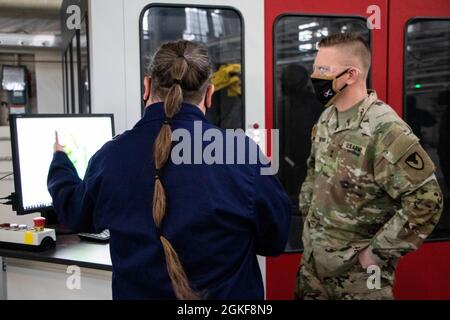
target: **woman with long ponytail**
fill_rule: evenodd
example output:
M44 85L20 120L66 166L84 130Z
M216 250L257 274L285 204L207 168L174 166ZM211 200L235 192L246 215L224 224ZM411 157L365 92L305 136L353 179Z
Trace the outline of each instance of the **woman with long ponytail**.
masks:
M213 107L212 99L215 87L211 84L212 70L206 48L194 42L181 40L162 45L152 58L144 82L144 98L146 106L143 118L131 129L104 145L91 160L83 180L79 179L62 147L57 145L49 172L48 185L55 210L62 223L76 231L90 232L110 229L110 249L113 268L113 299L172 299L187 300L210 299L264 299L264 290L262 276L256 255L276 256L283 252L287 240L291 209L290 201L275 176L262 174L263 164L217 162L211 163L191 161L198 155L191 152L204 152L213 141L195 141L213 130L215 139L225 141L228 134L208 122L205 116L207 109ZM239 145L234 149L218 144L216 152L228 160L238 157L235 151L245 150L247 157L251 150L258 150L246 136L244 150ZM174 161L174 153L180 152L179 143L187 144L181 155L185 162ZM200 144L201 150L190 147Z
M171 45L167 45L162 47L155 57L153 66L152 74L154 79L158 79L162 76L156 73L163 68L159 64L160 60L170 61L170 57L165 56L173 55L173 63L165 70L172 79L169 89L164 99L164 106L165 120L157 137L154 146L154 154L155 168L157 173L155 177L155 185L153 199L153 217L155 225L160 234L160 239L164 250L168 272L176 297L181 300L190 299L199 299L200 297L190 286L186 275L177 253L169 242L160 231L162 221L166 215L167 205L166 194L161 179L161 172L169 157L172 143L171 136L172 138L171 120L177 114L181 107L183 100L183 91L182 86L183 80L188 69L188 64L184 55L190 52L185 50L188 43L181 43L178 45L173 45L173 50L170 50ZM195 87L196 84L190 83L191 87ZM183 81L187 82L188 78Z

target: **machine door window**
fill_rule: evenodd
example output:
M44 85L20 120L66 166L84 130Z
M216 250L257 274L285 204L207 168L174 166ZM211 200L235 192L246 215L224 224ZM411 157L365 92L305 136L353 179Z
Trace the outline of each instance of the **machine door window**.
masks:
M148 74L148 67L155 52L165 42L183 39L202 43L208 50L214 71L212 81L216 88L216 92L213 98L213 107L207 111L206 116L211 123L220 127L233 129L244 128L244 92L242 75L244 74L243 65L243 29L241 16L236 10L227 8L197 7L171 6L149 6L144 9L141 16L140 27L141 55L141 76Z
M63 62L63 94L64 100L63 98L64 108L64 113L68 113L69 104L68 89L68 70L67 65L68 65L67 61L68 61L67 57L68 55L67 51L65 52L64 52L62 60Z
M75 113L86 114L91 113L90 84L90 79L89 72L90 68L89 55L89 39L88 18L85 13L79 29L74 31L69 30L63 37L67 42L63 45L64 51L62 59L63 63L64 107L64 113Z
M73 53L72 42L70 42L68 46L67 52L68 76L68 90L67 94L68 94L69 103L68 107L69 113L75 113L74 108L75 104L74 91L74 74L73 57Z
M90 85L89 62L89 49L88 20L86 16L81 24L80 35L80 99L80 113L91 113L90 98Z
M364 18L354 17L310 16L286 15L276 19L274 31L274 93L274 127L280 130L280 159L279 178L291 198L296 213L291 228L287 251L295 251L300 249L301 243L301 225L299 212L298 203L298 198L301 186L306 176L306 163L311 147L311 130L324 109L315 96L310 77L318 43L322 38L335 33L358 32L370 43L370 33Z
M74 103L72 107L72 112L75 113L79 113L79 48L78 31L77 33L72 40L72 48L73 52L72 56L73 70L73 89L74 87L73 95Z
M406 29L405 42L405 48L404 117L437 167L436 175L444 195L444 211L432 237L437 238L450 237L450 209L449 205L450 197L450 20L414 19L409 22Z
M284 16L277 20L274 31L275 51L274 79L275 87L275 127L279 129L281 137L280 146L280 179L291 197L297 202L300 187L306 175L306 160L310 153L311 141L311 131L323 110L322 106L315 97L310 78L312 67L317 51L316 46L322 38L334 33L357 32L361 33L369 43L370 33L363 18L339 17L289 16Z

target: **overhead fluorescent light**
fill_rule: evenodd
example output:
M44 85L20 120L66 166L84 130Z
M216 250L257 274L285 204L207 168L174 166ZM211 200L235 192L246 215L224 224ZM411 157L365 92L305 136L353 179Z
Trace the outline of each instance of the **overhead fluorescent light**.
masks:
M302 30L318 26L319 24L316 22L310 22L312 23L303 24L298 26L298 29L301 30Z

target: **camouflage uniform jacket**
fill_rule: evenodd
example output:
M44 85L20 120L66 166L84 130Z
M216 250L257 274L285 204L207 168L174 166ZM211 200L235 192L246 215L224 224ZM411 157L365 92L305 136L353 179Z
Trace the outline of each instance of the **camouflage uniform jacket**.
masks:
M337 125L337 109L333 106L326 109L313 129L311 154L307 162L308 173L300 193L300 207L305 219L303 236L304 248L303 260L313 258L319 276L336 276L342 274L358 261L358 252L369 246L379 259L381 265L395 265L399 257L418 248L423 241L432 231L437 223L442 211L442 194L435 176L435 166L409 127L390 106L377 99L376 93L372 91L360 105L358 112L344 123Z

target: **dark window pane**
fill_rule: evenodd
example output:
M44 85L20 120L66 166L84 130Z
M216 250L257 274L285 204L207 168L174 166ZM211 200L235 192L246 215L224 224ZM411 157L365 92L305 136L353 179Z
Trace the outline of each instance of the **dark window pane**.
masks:
M311 131L313 126L317 121L324 108L317 100L310 80L310 76L317 49L317 44L322 38L334 33L359 32L370 44L370 33L363 18L347 17L332 17L294 16L288 15L277 20L274 33L275 50L274 81L275 85L274 114L274 126L280 130L280 162L279 177L290 197L296 213L299 214L298 199L301 186L306 176L306 162L310 153L311 143ZM301 220L298 216L293 219L287 250L298 250L301 245L300 236Z
M80 113L91 113L90 102L90 89L89 66L88 35L88 20L86 16L81 24L80 35L80 67L81 71L80 78L80 100L81 98L80 105L81 108Z
M280 129L281 139L281 160L280 177L289 194L297 201L301 185L306 175L306 160L310 152L311 143L310 139L311 129L324 109L316 99L310 79L312 67L317 50L317 43L325 36L340 32L360 32L369 43L369 31L363 18L287 16L278 20L275 29L275 127Z
M243 53L242 32L242 24L241 19L237 12L231 9L184 7L152 7L145 10L141 23L141 66L142 74L145 75L152 56L163 43L183 39L202 43L207 47L215 72L213 82L216 87L216 92L213 98L213 105L206 115L209 121L222 128L244 128L244 103L241 79L241 73Z
M79 64L78 57L78 49L79 51L77 37L76 34L72 40L72 48L73 52L72 52L73 74L73 92L72 92L74 104L73 107L73 113L79 113L79 83L78 62Z
M74 77L73 52L72 44L70 41L67 51L68 71L68 99L69 103L68 108L69 112L67 113L75 113L74 108L75 103L74 98Z
M435 237L450 236L450 209L448 205L450 198L450 62L450 20L427 20L422 19L411 21L406 28L405 57L405 91L404 108L405 118L437 166L437 178L445 196L444 203L444 211L433 235Z
M68 95L67 90L67 66L66 51L62 56L62 66L63 72L62 76L63 82L63 97L64 113L69 113L67 112L68 104L67 99Z

